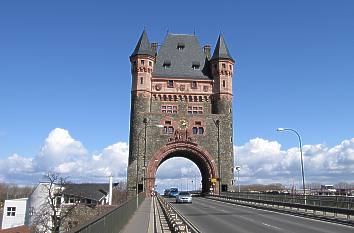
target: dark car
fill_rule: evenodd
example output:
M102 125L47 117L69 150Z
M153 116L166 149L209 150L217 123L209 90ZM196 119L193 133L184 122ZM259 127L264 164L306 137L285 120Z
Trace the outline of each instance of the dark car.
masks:
M170 190L169 197L176 197L178 194L178 188L171 188Z
M165 189L164 192L164 196L169 196L170 194L170 189Z

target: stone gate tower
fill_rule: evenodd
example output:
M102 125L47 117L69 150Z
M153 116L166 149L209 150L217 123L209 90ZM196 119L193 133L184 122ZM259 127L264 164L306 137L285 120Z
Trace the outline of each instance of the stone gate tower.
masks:
M157 168L166 160L173 157L184 157L194 162L200 170L202 177L202 186L203 192L215 192L232 190L234 185L234 170L232 112L232 78L234 61L221 34L218 39L212 57L211 53L211 46L205 45L202 49L196 35L168 34L160 47L157 43L150 43L144 30L130 58L132 78L129 163L128 168L128 190L130 196L142 191L151 192L154 187Z

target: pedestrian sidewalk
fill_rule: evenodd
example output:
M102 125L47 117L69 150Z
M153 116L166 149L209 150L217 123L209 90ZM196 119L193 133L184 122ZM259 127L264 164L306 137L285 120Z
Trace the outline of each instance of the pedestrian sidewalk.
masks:
M153 205L152 198L148 197L146 197L142 203L133 215L127 224L122 231L122 233L153 233Z

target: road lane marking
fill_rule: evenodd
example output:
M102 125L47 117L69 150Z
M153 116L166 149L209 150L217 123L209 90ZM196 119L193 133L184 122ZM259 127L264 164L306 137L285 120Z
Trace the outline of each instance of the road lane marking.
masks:
M264 225L268 227L280 230L283 230L280 228L269 224L263 223L261 224Z

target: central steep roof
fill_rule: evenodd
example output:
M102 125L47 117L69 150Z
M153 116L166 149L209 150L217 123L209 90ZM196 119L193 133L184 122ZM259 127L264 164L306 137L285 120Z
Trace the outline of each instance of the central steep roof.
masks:
M198 79L203 79L210 80L211 78L209 74L208 61L205 54L202 49L196 36L195 35L175 34L168 34L165 39L158 53L157 52L156 62L154 66L153 77L168 77L175 78Z

